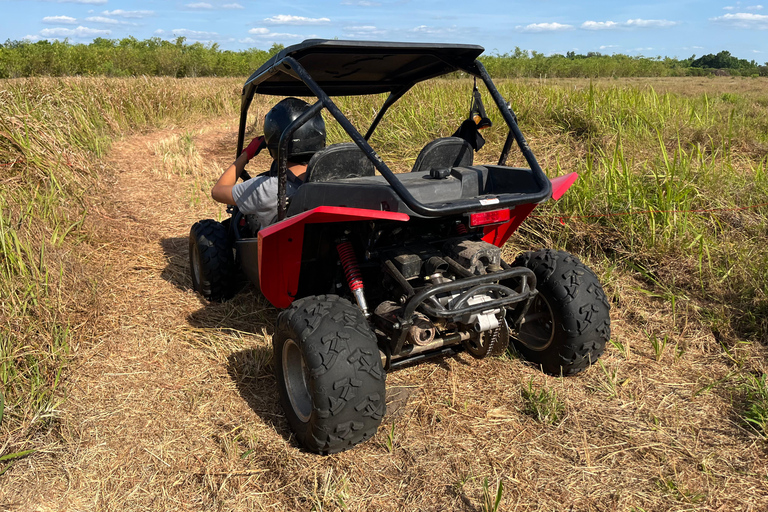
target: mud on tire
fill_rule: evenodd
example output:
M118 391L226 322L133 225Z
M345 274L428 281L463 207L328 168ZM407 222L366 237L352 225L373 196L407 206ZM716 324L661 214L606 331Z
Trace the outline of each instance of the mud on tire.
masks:
M189 243L190 268L193 288L205 298L211 301L221 301L231 298L237 291L235 285L237 272L235 266L233 252L229 239L226 227L221 223L211 219L206 219L195 223L190 230Z
M375 434L385 412L385 377L375 337L358 307L336 295L306 297L299 300L279 315L277 328L273 340L275 371L280 401L291 427L301 445L312 452L327 454L342 451L370 438Z
M567 252L545 249L520 255L512 266L524 266L536 273L538 293L517 332L511 332L511 341L518 352L527 360L541 367L544 372L554 375L574 375L597 361L610 337L610 306L596 275L576 257Z

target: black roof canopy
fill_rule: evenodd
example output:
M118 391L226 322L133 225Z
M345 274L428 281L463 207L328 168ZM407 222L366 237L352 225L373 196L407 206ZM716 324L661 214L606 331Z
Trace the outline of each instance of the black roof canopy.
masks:
M484 51L483 47L476 45L329 40L313 39L286 48L271 58L246 81L243 92L248 97L252 97L254 93L284 96L313 96L312 92L280 62L287 57L292 57L306 70L317 84L330 96L362 95L397 91L409 87L418 82L460 70L476 75L480 74L473 62Z

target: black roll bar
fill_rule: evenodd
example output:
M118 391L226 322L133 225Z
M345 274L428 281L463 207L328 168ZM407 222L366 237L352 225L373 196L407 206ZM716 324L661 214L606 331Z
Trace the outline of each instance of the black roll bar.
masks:
M370 139L370 137L378 125L385 114L391 106L407 92L412 88L414 84L412 84L397 91L390 93L374 119L364 137L366 141Z
M517 142L531 170L533 178L542 191L538 194L522 196L516 193L498 194L483 196L440 204L427 205L416 200L413 196L354 126L325 92L295 58L288 56L274 65L272 72L283 72L301 80L319 100L306 112L290 125L281 138L278 162L279 183L278 194L278 221L285 219L286 207L286 187L287 157L286 146L293 132L324 106L365 155L370 159L376 168L406 205L416 214L426 217L436 217L473 211L485 211L545 200L551 196L551 183L543 172L516 122L514 114L494 85L486 70L479 61L473 61L477 71L467 68L462 70L475 76L479 73L509 128L511 134ZM391 94L385 103L388 107L402 95ZM250 98L244 98L241 109L250 104ZM245 115L241 113L241 140ZM371 126L366 135L369 136L375 126ZM242 141L238 140L238 148L241 152ZM382 115L380 114L375 121L377 125Z
M291 141L296 130L297 130L314 116L319 114L323 107L322 101L318 101L305 111L286 128L281 135L278 145L277 157L278 167L278 221L282 220L286 217L287 199L286 183L287 179L288 145Z

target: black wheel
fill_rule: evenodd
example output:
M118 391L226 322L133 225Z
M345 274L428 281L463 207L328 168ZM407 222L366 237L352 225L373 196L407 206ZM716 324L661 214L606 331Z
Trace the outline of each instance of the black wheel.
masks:
M597 361L610 337L610 306L596 275L576 257L567 252L545 249L540 251L524 253L515 260L513 266L524 266L532 270L537 278L537 294L518 326L511 324L520 314L513 311L508 313L508 319L513 330L511 337L513 345L525 359L541 367L544 372L554 375L574 375Z
M279 315L277 328L273 340L275 371L280 400L290 425L301 445L312 452L327 454L345 450L373 436L381 422L386 409L385 398L385 376L376 340L359 308L344 299L332 295L307 297L299 300Z
M229 239L226 227L221 223L211 219L207 219L195 223L190 230L189 241L189 248L190 266L193 288L207 299L213 301L222 301L232 297L236 292L235 284L236 278L236 271L232 246Z

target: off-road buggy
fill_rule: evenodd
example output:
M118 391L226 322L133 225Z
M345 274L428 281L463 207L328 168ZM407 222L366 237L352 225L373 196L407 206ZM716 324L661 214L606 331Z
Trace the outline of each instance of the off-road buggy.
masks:
M477 58L484 48L472 45L309 40L280 51L254 73L243 87L237 154L242 152L249 108L255 94L314 97L318 100L283 132L277 154L279 184L278 221L252 234L237 207L229 207L231 217L222 223L208 219L194 224L190 234L190 261L194 288L211 301L229 298L236 288L236 277L241 269L280 312L273 337L274 365L280 402L300 444L317 453L339 452L373 436L385 412L385 373L406 364L465 351L475 358L503 355L510 344L526 359L552 375L572 375L586 368L601 355L610 333L609 305L596 275L572 254L546 249L520 254L511 264L502 260L500 249L539 202L560 198L577 178L575 173L549 180L542 171L517 124L515 115ZM497 165L473 165L473 146L463 137L448 137L429 142L419 154L412 172L395 174L367 142L389 108L418 82L460 71L483 81L509 130ZM287 152L295 130L324 109L344 129L352 142L331 145L316 153L309 162L305 182L288 202L286 198ZM332 97L390 93L363 136L335 104ZM513 142L518 146L530 168L505 166Z

